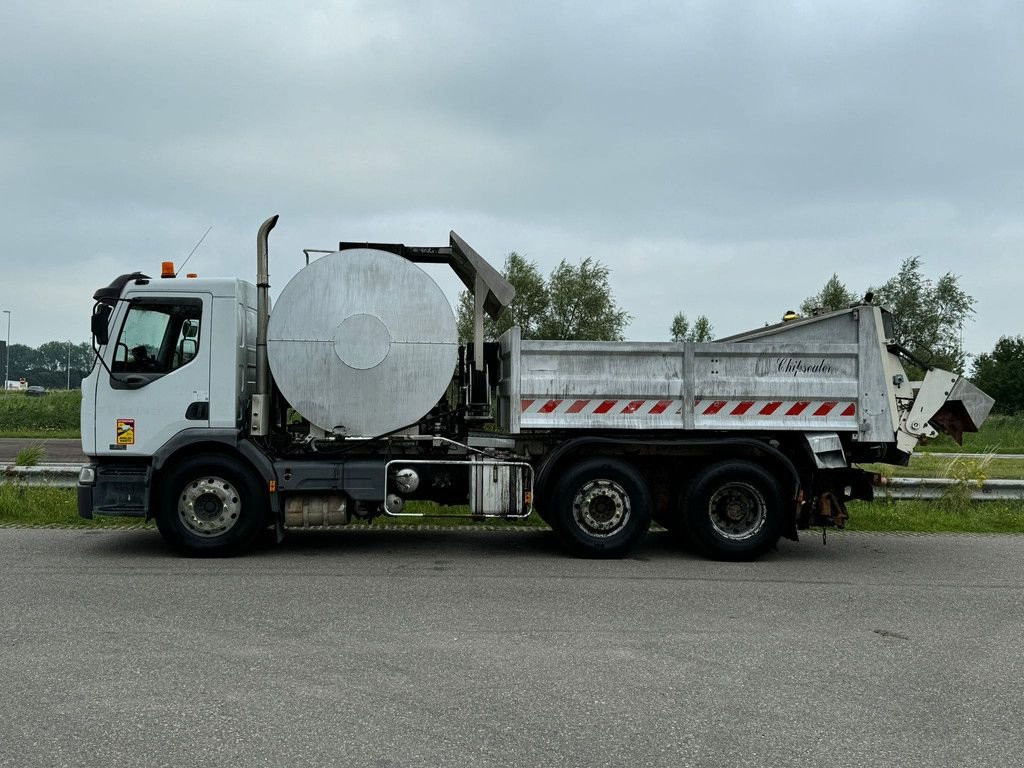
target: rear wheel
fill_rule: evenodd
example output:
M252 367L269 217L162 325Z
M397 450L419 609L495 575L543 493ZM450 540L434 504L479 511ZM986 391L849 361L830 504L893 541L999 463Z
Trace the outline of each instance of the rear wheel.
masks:
M687 539L701 553L716 559L745 560L756 558L775 545L780 536L784 504L778 485L772 475L759 465L745 461L727 461L708 466L698 474L684 495L682 518Z
M549 522L566 548L578 555L592 557L622 557L647 533L651 520L651 502L649 489L642 475L631 465L619 459L607 457L596 457L583 460L571 466L555 487L548 510Z
M188 459L172 469L161 482L160 501L156 517L158 529L167 541L186 554L204 556L223 556L235 554L250 546L267 520L267 499L251 470L239 461L230 457L218 455L200 455Z

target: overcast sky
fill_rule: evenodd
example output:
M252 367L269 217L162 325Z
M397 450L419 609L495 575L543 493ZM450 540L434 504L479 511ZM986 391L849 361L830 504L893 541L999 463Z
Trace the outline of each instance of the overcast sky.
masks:
M254 235L264 217L282 214L271 241L271 276L276 294L300 265L302 247L328 247L342 239L445 245L453 228L494 264L516 249L548 271L560 261L593 256L609 265L617 301L635 317L626 334L635 340L665 340L675 311L709 315L718 336L774 322L837 272L857 292L892 277L903 258L919 255L931 277L952 270L977 301L977 318L963 330L969 352L988 351L1000 335L1024 333L1024 3L634 2L625 3L349 2L6 2L0 25L0 174L4 229L0 241L0 308L13 310L12 343L87 338L92 291L124 271L158 272L161 260L181 260L209 226L213 228L188 270L254 279Z

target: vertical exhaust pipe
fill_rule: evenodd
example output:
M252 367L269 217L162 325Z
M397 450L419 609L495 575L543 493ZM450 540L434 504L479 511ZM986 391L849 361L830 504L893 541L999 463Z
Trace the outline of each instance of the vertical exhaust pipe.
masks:
M270 231L276 226L279 216L275 215L263 222L259 229L257 237L257 320L255 393L252 400L250 419L250 435L255 436L265 436L269 434L270 418L270 374L267 350L267 341L269 318L269 270L268 239Z

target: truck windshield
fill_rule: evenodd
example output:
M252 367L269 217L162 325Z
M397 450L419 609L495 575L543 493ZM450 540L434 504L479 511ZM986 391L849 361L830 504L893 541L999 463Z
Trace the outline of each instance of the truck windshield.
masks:
M122 327L115 351L112 372L121 372L166 374L187 364L198 354L202 302L198 299L176 299L172 301L144 300L132 304Z

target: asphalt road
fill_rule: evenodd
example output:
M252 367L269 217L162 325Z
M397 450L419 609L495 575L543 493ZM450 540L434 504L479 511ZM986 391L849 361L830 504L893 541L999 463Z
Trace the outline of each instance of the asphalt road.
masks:
M42 445L46 451L45 461L49 463L68 464L85 463L85 457L81 449L81 442L77 439L38 439L16 438L0 438L0 464L12 462L19 451L27 445Z
M233 560L181 560L167 553L154 531L60 531L0 529L0 766L439 766L1019 766L1024 749L1020 712L1024 704L1024 537L833 535L826 547L812 537L752 564L710 563L674 550L655 534L634 558L621 561L586 561L562 557L546 532L354 531L329 536L294 536L283 545Z

